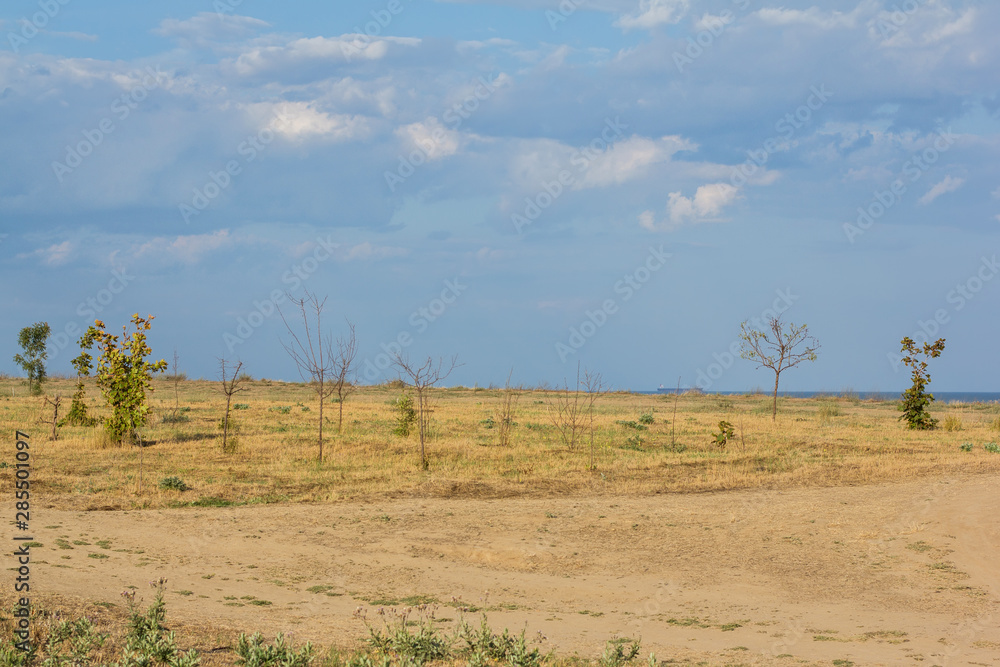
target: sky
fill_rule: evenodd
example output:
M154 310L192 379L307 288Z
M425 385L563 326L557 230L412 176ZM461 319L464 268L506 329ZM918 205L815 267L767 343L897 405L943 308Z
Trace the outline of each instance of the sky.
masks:
M136 313L156 316L149 338L155 360L174 356L188 377L217 378L219 358L239 359L253 377L300 380L282 345L296 316L292 300L309 292L325 298L325 328L335 336L356 325L360 381L373 383L397 376L387 362L395 352L415 360L457 356L460 363L445 385L574 384L578 366L598 373L615 389L650 390L661 384L739 391L773 385L773 373L739 357L740 323L761 324L771 315L807 328L820 344L817 360L784 372L782 390L897 391L910 384L898 341L947 339L944 354L931 362L932 391L998 391L1000 308L1000 3L971 0L386 0L345 2L7 0L0 12L0 372L16 374L17 331L37 321L50 323L48 372L71 374L79 335L98 317L116 332Z

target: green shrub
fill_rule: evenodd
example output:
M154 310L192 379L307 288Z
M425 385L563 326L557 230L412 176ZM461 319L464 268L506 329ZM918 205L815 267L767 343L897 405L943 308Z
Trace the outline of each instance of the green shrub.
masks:
M250 408L250 405L245 403L237 403L233 405L232 409L235 410L246 410Z
M417 414L410 396L404 394L395 401L395 406L397 411L396 424L392 434L403 437L409 436L411 428L415 423L417 418Z
M985 443L984 448L987 452L994 453L1000 453L1000 447L995 442Z
M176 490L182 492L190 489L190 487L178 477L174 476L161 479L159 483L159 488L166 490Z
M267 410L277 412L280 414L289 414L291 411L291 406L272 406Z
M260 632L248 637L244 634L239 635L236 646L237 664L247 667L305 667L311 664L314 658L312 645L308 643L297 652L286 644L283 634L278 634L272 645L266 645Z
M654 416L650 413L645 413L640 416L639 421L641 424L650 425L654 423Z
M716 445L721 448L725 448L727 442L735 436L734 426L729 422L724 420L719 422L719 433L713 433L712 436Z
M963 443L960 447L961 450L965 452L970 452L972 451L974 447L973 443Z

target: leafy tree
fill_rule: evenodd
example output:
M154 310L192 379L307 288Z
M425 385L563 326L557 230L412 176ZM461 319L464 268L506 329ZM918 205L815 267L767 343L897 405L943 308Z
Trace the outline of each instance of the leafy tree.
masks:
M748 321L741 322L741 358L759 363L757 368L764 367L771 369L775 375L772 414L772 420L776 419L777 396L780 373L805 361L815 361L817 357L816 352L820 347L818 341L809 334L807 325L796 326L790 322L786 328L779 317L768 317L767 325L763 331L753 329L748 326ZM804 349L799 350L802 345Z
M18 342L25 354L16 354L13 359L27 374L30 395L38 395L42 393L41 386L46 378L46 371L44 362L47 358L46 342L52 332L47 322L38 322L31 326L23 328L19 333Z
M915 356L922 353L926 358L936 358L942 353L945 347L945 339L941 338L932 344L925 342L922 349L909 337L905 337L901 340L902 350L908 355L902 358L902 362L912 369L912 386L902 394L902 402L900 409L903 413L899 420L907 422L909 429L932 430L937 427L938 420L931 417L926 408L935 400L933 395L925 391L926 385L932 380L927 372L927 362L920 360Z
M146 333L151 327L152 315L142 319L136 312L130 321L136 329L130 334L127 325L123 326L121 342L118 336L108 333L103 322L99 320L84 333L80 347L87 351L97 344L101 350L97 368L97 383L113 413L105 422L105 431L114 442L138 442L138 429L144 425L151 410L146 401L146 391L152 391L151 381L152 373L165 371L168 363L162 359L152 364L145 359L152 351L146 341Z
M85 400L86 396L85 383L85 378L89 377L92 370L92 357L86 350L82 350L80 355L73 359L72 363L78 374L77 390L73 395L69 412L59 425L93 426L99 423L97 419L89 416ZM82 337L79 342L82 348L85 339Z
M441 358L436 362L429 356L424 363L411 362L407 356L396 353L393 363L399 374L399 379L413 387L417 395L418 430L420 443L420 465L423 470L427 470L429 466L426 456L425 444L428 424L428 415L429 409L427 405L429 390L439 382L447 378L458 365L456 355L448 362Z

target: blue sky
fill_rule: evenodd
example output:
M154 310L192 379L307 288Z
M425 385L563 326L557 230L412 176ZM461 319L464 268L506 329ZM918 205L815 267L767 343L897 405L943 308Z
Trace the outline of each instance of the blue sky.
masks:
M364 379L393 377L383 362L396 345L413 358L457 354L462 364L448 384L501 384L511 369L516 382L561 384L582 363L617 388L648 389L677 382L721 391L770 386L772 375L730 355L742 321L780 311L786 322L807 323L822 345L819 360L783 375L784 390L898 390L908 385L908 373L893 360L902 336L947 338L946 353L930 369L938 391L997 391L1000 272L1000 5L983 1L933 0L822 2L754 0L386 0L345 3L182 0L164 3L9 0L0 11L0 297L0 371L13 373L18 329L39 320L52 325L49 371L70 373L79 333L98 316L116 329L135 312L157 316L150 339L157 359L177 353L188 376L215 378L218 357L240 358L255 377L299 379L281 345L283 293L326 295L330 328L356 323Z

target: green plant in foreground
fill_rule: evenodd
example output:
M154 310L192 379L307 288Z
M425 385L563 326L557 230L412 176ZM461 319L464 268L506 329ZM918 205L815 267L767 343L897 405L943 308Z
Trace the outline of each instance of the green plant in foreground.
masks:
M904 337L901 342L902 347L901 351L907 354L901 361L911 368L912 386L903 393L900 409L903 413L899 420L905 421L910 429L931 430L936 429L938 421L930 416L927 410L927 406L934 401L934 396L924 390L931 380L927 370L927 364L926 359L939 357L945 347L945 339L939 339L933 344L925 342L921 350L910 337ZM916 355L922 353L925 357L924 361L919 360Z
M1000 447L996 442L985 443L984 448L988 453L1000 453Z
M974 449L974 444L972 443L963 443L960 447L961 450L965 452L970 452Z
M644 413L640 416L639 421L640 423L646 425L650 425L654 423L654 416L650 413Z
M283 634L278 634L272 645L265 645L261 633L256 633L249 637L244 634L239 635L235 651L238 657L237 664L247 667L305 667L311 664L314 658L314 653L312 645L308 643L298 651L286 644Z
M727 442L735 436L735 431L733 425L727 421L723 420L718 423L719 432L712 434L715 444L721 448L725 448Z
M603 653L600 660L600 667L622 667L630 663L638 656L640 649L640 641L627 638L616 638L607 642ZM656 659L651 657L651 661Z

